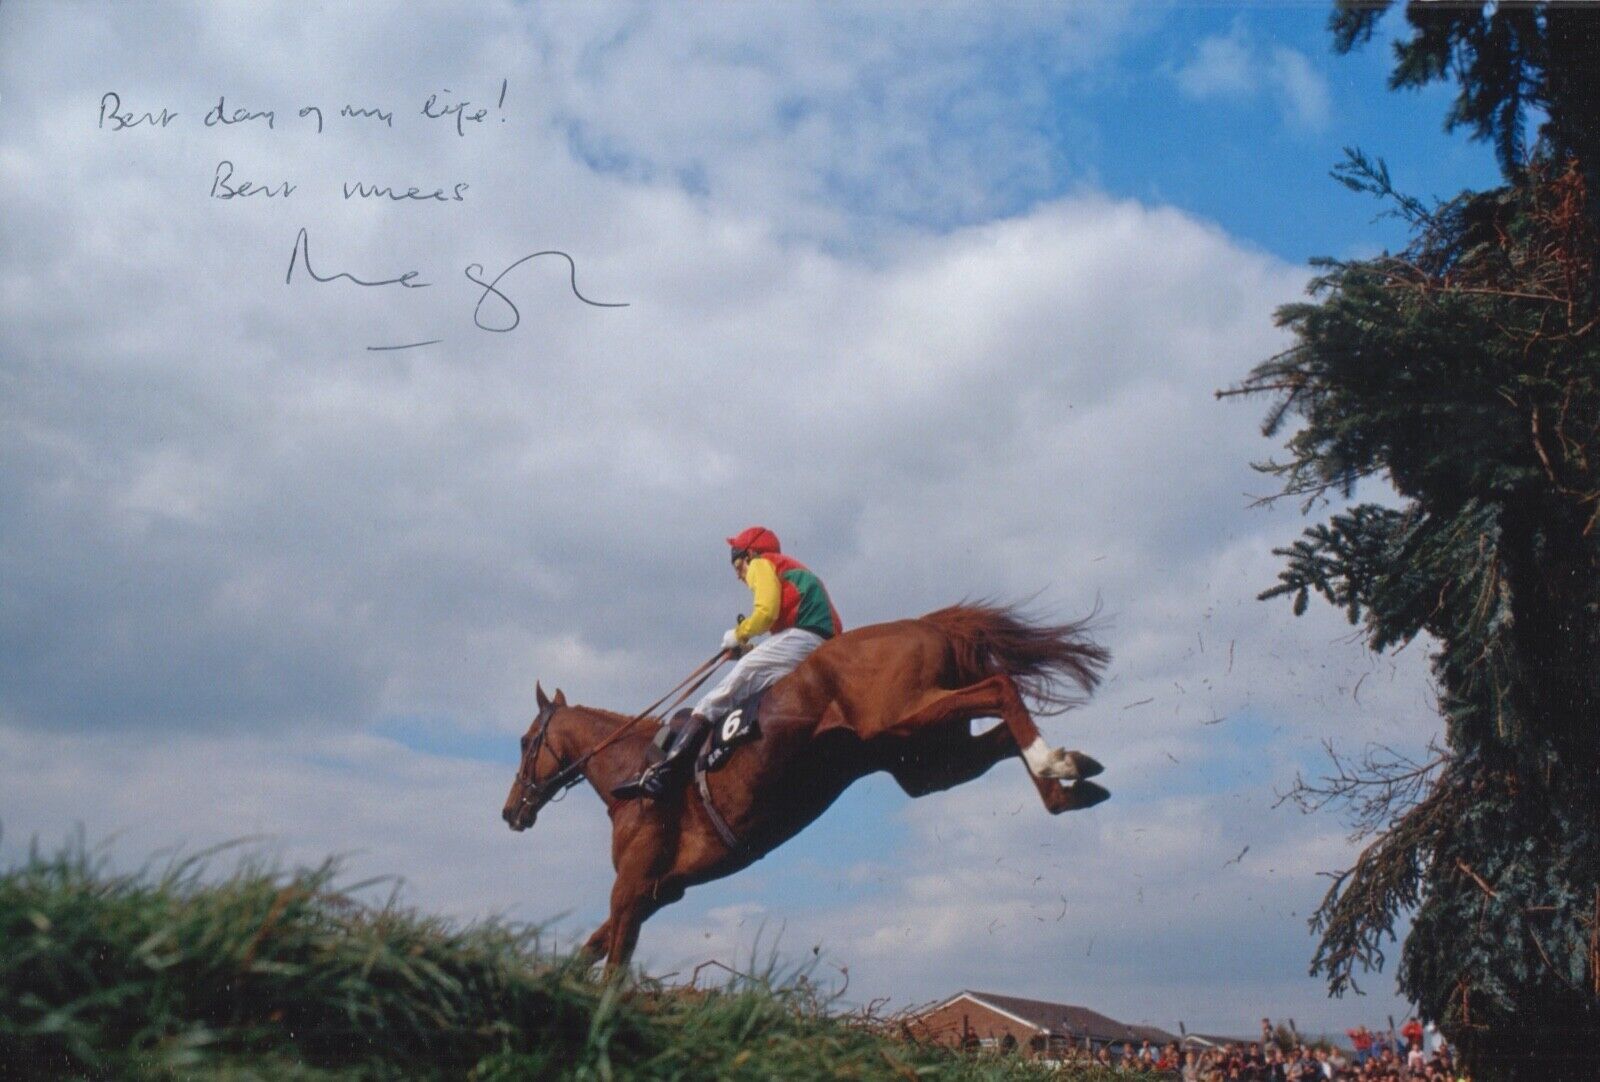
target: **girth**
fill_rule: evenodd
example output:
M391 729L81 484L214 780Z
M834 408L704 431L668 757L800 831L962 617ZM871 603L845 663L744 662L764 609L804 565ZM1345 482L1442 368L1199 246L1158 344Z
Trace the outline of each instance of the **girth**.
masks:
M714 828L723 842L735 853L742 853L745 847L716 808L709 789L706 772L698 756L694 768L696 785L704 808Z

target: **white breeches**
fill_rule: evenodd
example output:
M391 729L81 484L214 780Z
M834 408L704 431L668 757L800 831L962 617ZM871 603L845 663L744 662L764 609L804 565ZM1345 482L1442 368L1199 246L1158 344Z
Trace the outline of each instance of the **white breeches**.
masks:
M693 711L716 723L720 722L736 705L755 693L765 689L792 671L823 643L823 639L815 633L797 628L790 628L773 635L754 647L738 661L732 671L698 702Z

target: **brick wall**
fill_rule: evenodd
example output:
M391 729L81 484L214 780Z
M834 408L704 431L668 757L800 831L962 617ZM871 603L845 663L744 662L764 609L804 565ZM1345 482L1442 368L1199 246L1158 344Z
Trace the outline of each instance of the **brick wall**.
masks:
M1042 1045L1043 1034L1037 1029L967 998L959 997L952 1002L921 1015L907 1025L916 1039L958 1048L975 1039L986 1049L1005 1048L1005 1038L1010 1037L1019 1053L1030 1055L1043 1054L1035 1045Z

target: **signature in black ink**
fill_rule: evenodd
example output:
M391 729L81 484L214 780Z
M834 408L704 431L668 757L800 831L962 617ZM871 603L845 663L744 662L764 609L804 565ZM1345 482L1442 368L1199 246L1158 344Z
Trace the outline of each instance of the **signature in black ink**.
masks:
M578 289L576 281L576 263L567 252L556 250L547 250L530 254L511 263L490 282L486 282L475 276L484 274L484 267L477 263L469 264L464 270L465 276L476 285L481 286L484 290L474 309L474 324L481 329L495 333L506 333L516 328L520 323L520 313L516 306L498 287L502 279L518 266L543 256L558 256L565 260L569 267L569 283L574 296L584 303L595 307L612 308L629 306L628 302L598 302L585 297ZM491 295L499 300L509 311L511 322L505 326L491 326L482 321L482 307Z
M296 265L303 265L306 273L319 282L328 282L343 278L359 286L373 287L399 284L406 288L427 288L431 283L413 281L421 272L412 270L390 279L365 280L343 271L326 276L316 273L310 262L308 230L302 227L297 234L285 278L285 284L291 283Z
M569 269L569 285L574 296L588 306L603 308L630 307L630 302L606 302L590 299L579 291L576 279L576 263L569 253L558 250L544 250L524 256L510 263L491 280L484 280L485 270L482 264L474 262L464 268L464 276L475 285L482 288L473 312L474 323L479 329L494 333L508 333L521 323L520 311L508 295L500 287L502 282L513 270L540 257L555 256L565 260ZM342 278L361 286L401 285L407 288L427 287L430 283L413 281L421 272L410 271L391 279L365 280L345 272L323 275L314 270L310 262L308 230L303 227L297 233L284 283L290 284L296 265L303 266L307 274L318 282L329 282ZM484 321L484 305L492 299L499 302L510 321L504 325L493 325ZM442 338L395 345L365 347L370 351L401 350L440 343Z

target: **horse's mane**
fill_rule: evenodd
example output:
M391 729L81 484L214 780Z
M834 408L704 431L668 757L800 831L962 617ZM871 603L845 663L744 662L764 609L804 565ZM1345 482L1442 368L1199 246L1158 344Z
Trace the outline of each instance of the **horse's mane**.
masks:
M1110 660L1110 652L1090 639L1094 616L1064 624L1035 623L1018 606L979 602L956 604L921 617L946 635L956 664L965 678L975 681L998 673L1008 674L1042 714L1056 713L1081 703L1100 681L1100 672Z
M610 739L620 729L631 724L629 731L619 738L620 742L629 742L641 737L648 738L653 737L659 727L665 723L664 719L652 714L634 723L634 716L603 708L579 704L569 704L566 709L577 714L585 715L600 722L602 726L594 739L601 740Z

